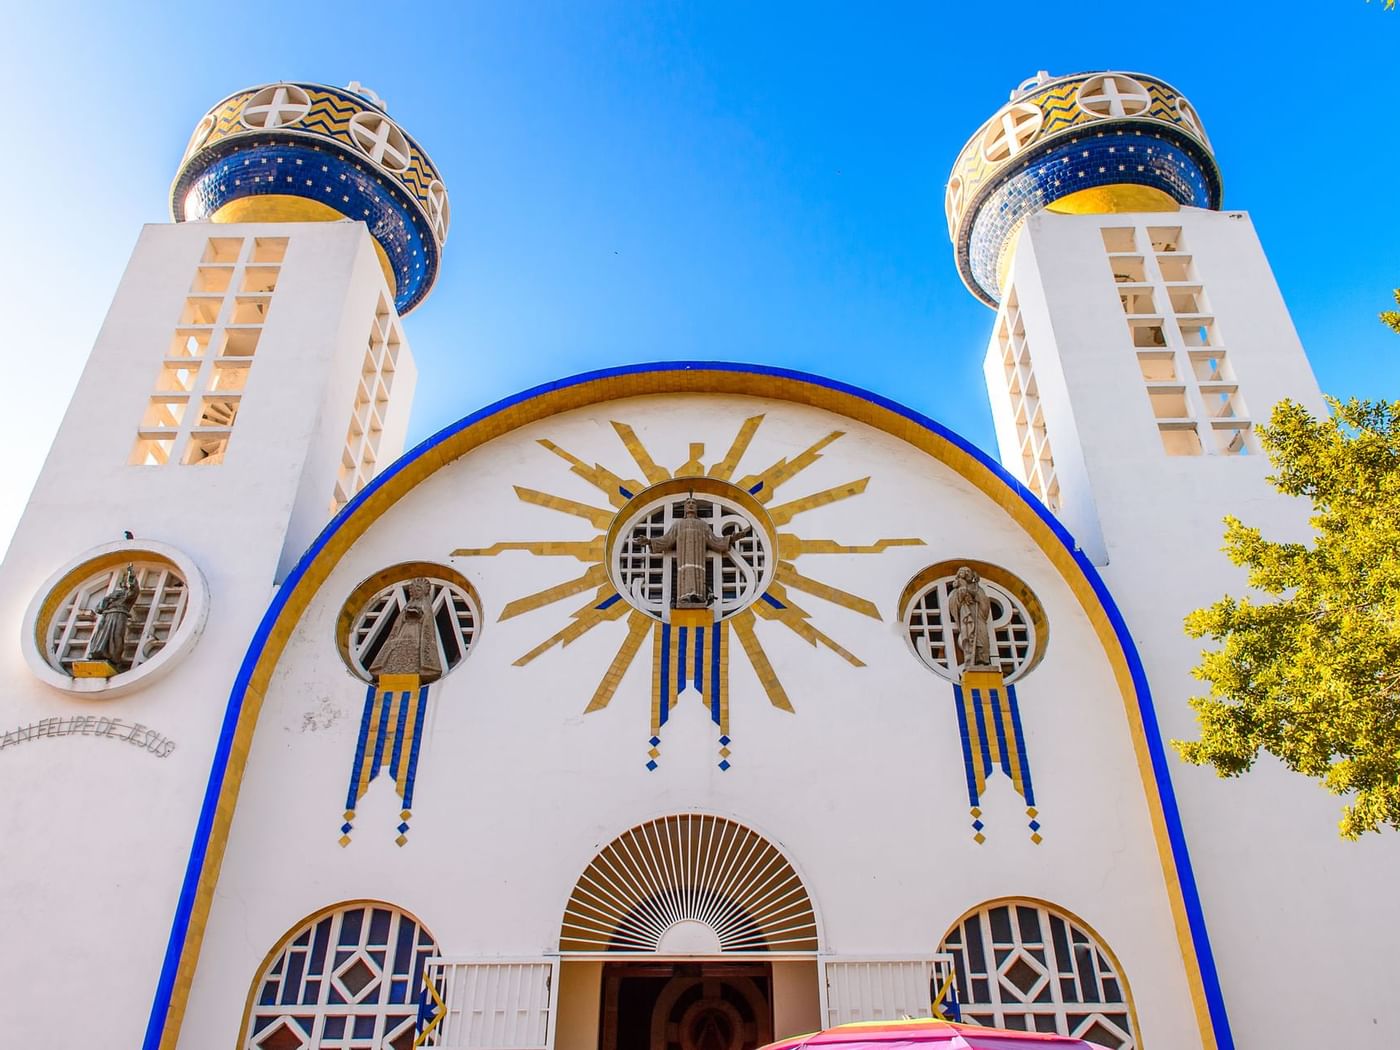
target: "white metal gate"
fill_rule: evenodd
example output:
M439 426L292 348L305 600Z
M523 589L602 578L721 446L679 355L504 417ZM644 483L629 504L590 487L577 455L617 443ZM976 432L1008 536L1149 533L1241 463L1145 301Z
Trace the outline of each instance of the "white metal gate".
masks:
M857 1021L894 1020L935 1016L933 998L953 973L953 957L947 953L920 957L890 958L823 956L821 993L823 1017L826 1027Z
M434 958L426 962L426 978L439 993L446 1010L437 1005L432 1031L423 1045L455 1050L553 1050L558 991L558 958L538 957L524 959Z

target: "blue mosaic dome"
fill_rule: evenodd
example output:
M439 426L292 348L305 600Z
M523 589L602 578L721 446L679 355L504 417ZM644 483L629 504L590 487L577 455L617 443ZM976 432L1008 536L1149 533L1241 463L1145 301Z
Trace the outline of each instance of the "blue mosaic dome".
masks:
M336 220L346 218L367 223L400 314L409 312L425 298L435 283L450 222L449 198L440 174L421 147L389 118L381 99L355 84L345 89L307 83L276 83L240 91L218 102L198 123L171 188L171 213L175 221L256 222Z
M1044 72L1020 85L1009 102L975 133L959 154L946 189L945 208L959 272L970 291L989 306L997 307L1016 237L1025 220L1042 209L1071 213L1174 210L1182 206L1217 209L1221 204L1222 184L1211 147L1195 110L1172 86L1140 73L1100 72L1053 78Z

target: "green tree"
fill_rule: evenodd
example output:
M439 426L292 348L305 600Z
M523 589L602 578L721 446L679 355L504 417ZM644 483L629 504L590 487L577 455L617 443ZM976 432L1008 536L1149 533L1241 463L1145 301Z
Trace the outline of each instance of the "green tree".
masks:
M1224 552L1247 572L1255 597L1227 597L1186 617L1187 635L1213 640L1218 647L1205 651L1193 675L1210 686L1210 695L1190 700L1199 720L1200 740L1172 742L1187 762L1213 766L1222 777L1245 773L1264 750L1346 800L1339 829L1345 838L1400 825L1400 402L1330 401L1331 418L1315 418L1297 402L1280 402L1259 437L1276 472L1269 479L1280 492L1312 501L1312 543L1275 543L1234 517L1226 518Z
M1384 311L1379 314L1380 320L1398 334L1400 334L1400 311ZM1398 306L1400 306L1400 289L1394 290L1394 297Z

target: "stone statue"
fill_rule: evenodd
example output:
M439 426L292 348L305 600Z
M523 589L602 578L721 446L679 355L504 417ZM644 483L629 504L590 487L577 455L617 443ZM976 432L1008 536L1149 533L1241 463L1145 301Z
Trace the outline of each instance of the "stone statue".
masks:
M432 607L432 587L428 578L418 577L409 580L406 585L407 599L386 640L372 661L368 670L377 677L388 675L418 675L423 682L434 681L442 675L442 667L438 649L435 620Z
M128 564L117 580L116 585L97 602L93 611L97 618L97 623L86 650L85 659L89 661L104 662L121 671L125 665L126 636L133 609L141 590L132 564Z
M980 585L980 577L970 566L962 566L956 572L956 585L949 593L948 612L957 626L957 642L963 669L993 669L990 632L991 604L987 593Z
M752 529L750 525L725 536L716 535L709 525L698 518L698 502L692 497L685 500L683 517L672 525L662 537L652 538L642 535L634 536L634 543L655 553L675 551L678 562L675 593L672 604L677 609L707 608L715 599L708 588L705 571L708 552L728 553L735 541L751 534Z

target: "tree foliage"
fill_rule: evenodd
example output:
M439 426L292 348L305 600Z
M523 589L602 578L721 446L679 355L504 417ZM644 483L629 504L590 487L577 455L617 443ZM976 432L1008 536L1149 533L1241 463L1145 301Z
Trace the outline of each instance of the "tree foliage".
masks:
M1382 311L1379 316L1381 321L1398 334L1400 334L1400 311ZM1397 306L1400 306L1400 289L1394 290L1394 296Z
M1329 400L1333 418L1316 419L1298 403L1282 401L1259 434L1276 472L1269 480L1280 492L1312 501L1315 538L1310 544L1274 542L1234 517L1227 518L1224 551L1234 563L1247 569L1249 585L1266 597L1226 597L1186 618L1187 635L1220 643L1206 652L1192 674L1210 685L1210 696L1191 699L1201 728L1200 740L1172 742L1187 762L1213 766L1222 777L1246 773L1264 750L1348 801L1342 809L1341 834L1350 840L1387 826L1400 829L1400 403Z

